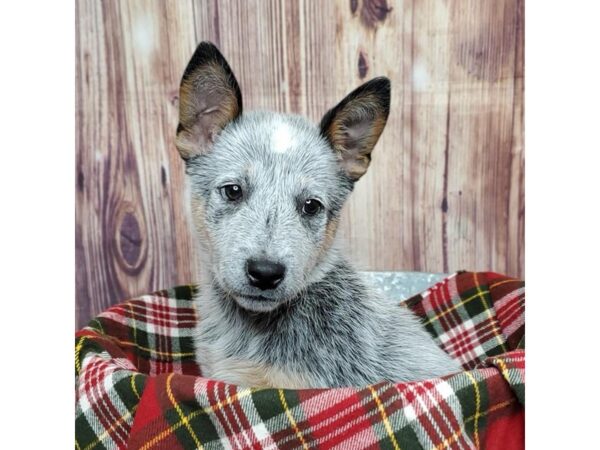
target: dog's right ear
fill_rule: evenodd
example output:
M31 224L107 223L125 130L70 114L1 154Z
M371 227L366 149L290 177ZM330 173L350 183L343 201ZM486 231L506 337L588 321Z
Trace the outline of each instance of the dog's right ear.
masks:
M230 122L242 113L242 100L240 88L226 60L215 46L209 42L201 42L197 48L187 66L183 75L180 86L179 107L179 122L177 130L176 145L181 157L185 160L209 151L218 133Z

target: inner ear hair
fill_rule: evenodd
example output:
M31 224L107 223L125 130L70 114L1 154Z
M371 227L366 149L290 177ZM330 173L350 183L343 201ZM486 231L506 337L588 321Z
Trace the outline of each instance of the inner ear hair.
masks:
M356 181L365 173L371 160L371 153L385 126L389 114L390 94L390 80L385 77L378 77L362 85L350 93L336 106L325 114L320 123L321 133L330 143L337 155L341 165L350 179Z
M217 48L211 42L202 42L198 46L185 70L180 84L179 107L179 123L177 128L176 145L181 156L185 160L209 151L218 133L230 122L237 118L242 112L242 98L240 89L236 79L227 62Z

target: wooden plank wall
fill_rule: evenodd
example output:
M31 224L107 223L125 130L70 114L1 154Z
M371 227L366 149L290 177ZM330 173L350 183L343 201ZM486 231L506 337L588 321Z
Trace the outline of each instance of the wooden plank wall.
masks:
M316 121L354 87L374 76L385 75L392 80L392 107L388 125L374 153L372 165L357 187L345 211L340 232L357 267L369 270L411 270L445 272L461 269L497 271L524 277L523 106L523 0L230 0L226 1L80 0L76 2L77 113L76 240L77 326L82 326L90 317L120 299L159 288L193 281L197 266L193 238L183 204L183 165L174 147L179 81L184 68L198 41L211 40L220 47L240 81L246 109L262 108L304 114Z

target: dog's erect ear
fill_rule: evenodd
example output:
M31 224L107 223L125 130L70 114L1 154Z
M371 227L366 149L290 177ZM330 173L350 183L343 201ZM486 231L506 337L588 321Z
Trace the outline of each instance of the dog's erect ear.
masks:
M327 139L335 150L341 164L349 178L356 182L366 171L371 159L371 153L380 136L386 123L389 112L390 96L390 82L388 78L378 77L360 86L343 99L337 106L327 112L320 122L321 134Z
M176 145L182 158L186 160L192 157L209 151L218 133L230 122L242 113L242 99L240 89L234 75L225 59L216 47L211 42L202 42L198 46L186 68L181 81L179 103L179 124L177 130Z

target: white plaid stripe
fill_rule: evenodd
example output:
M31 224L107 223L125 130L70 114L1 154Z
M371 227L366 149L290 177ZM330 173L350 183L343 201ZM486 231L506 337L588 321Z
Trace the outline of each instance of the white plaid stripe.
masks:
M138 300L144 304L149 306L158 305L163 306L167 306L175 310L183 307L182 300L170 297L166 297L157 295L153 295L147 294L135 298L135 300ZM193 309L192 303L187 301L186 300L186 304L191 309Z
M525 324L525 318L524 314L520 313L519 313L517 317L516 317L510 321L509 325L507 325L503 331L506 333L507 337L509 337L513 335L519 328Z
M523 295L525 291L524 286L510 292L500 299L495 302L494 307L498 310L506 307L510 302Z
M244 443L256 441L250 430L244 429L241 424L240 420L232 404L214 408L207 407L206 412L217 431L220 436L224 436L219 442L226 448L245 448ZM232 394L226 385L226 393L229 398L233 395L239 396L238 401L246 416L249 422L251 427L256 424L262 424L259 414L253 408L248 389L239 390ZM200 405L213 405L216 403L210 400L208 389L208 384L206 379L198 378L194 384L194 394L197 400ZM234 428L228 417L225 410L227 407L236 419L236 427ZM213 397L223 401L217 393L219 383L214 383L212 391ZM243 433L233 433L235 428L241 429ZM272 444L273 442L268 435L266 444ZM261 435L265 434L261 430Z
M455 425L460 424L462 428L464 425L462 414L462 408L455 395L453 390L446 381L442 381L435 385L435 390L427 390L426 395L434 407L430 407L428 412L442 442L447 437L447 433L441 431L440 427L439 420L434 420L431 412L435 407L439 412L448 429L453 432L457 432ZM450 418L440 405L444 402L452 412ZM455 442L461 449L465 448L460 439ZM469 448L476 448L471 442ZM433 393L439 394L440 398Z
M496 302L494 306L497 311L505 310L501 313L505 315L505 322L508 322L503 331L504 334L508 337L512 336L525 322L525 317L522 307L517 299L524 294L524 286L518 289L509 293Z
M340 435L356 427L360 422L366 422L369 424L362 433L361 440L365 440L369 438L371 444L380 440L374 430L371 424L371 418L374 416L379 417L380 413L375 407L363 415L351 421L343 423L343 425L336 427L335 431L331 432L322 438L316 440L317 444L326 446L330 441L336 438ZM342 444L347 442L347 440L357 439L354 434L353 436L342 442ZM322 427L313 427L317 429ZM385 434L386 438L387 434Z
M265 450L273 450L277 449L277 445L276 445L267 429L260 419L254 418L251 423L256 423L256 425L253 425L251 429L260 445Z
M133 421L133 416L121 400L114 387L121 379L131 376L131 372L119 368L102 358L96 356L89 358L85 358L80 372L77 402L78 415L83 414L92 429L106 447L113 448L125 446ZM100 415L105 419L103 424L99 419ZM102 411L99 415L98 410Z
M358 418L351 421L344 421L344 419L357 410L362 409L373 400L370 394L364 396L361 401L355 401L341 410L334 407L357 392L354 388L340 388L325 391L297 406L302 407L312 401L312 405L309 409L311 415L306 414L308 420L314 415L321 413L324 405L333 409L332 414L307 428L302 429L303 434L315 434L321 429L329 426L334 422L339 420L342 424L324 436L310 441L309 445L327 446L329 442L364 421L370 424L366 427L372 431L362 435L363 440L367 435L372 437L370 444L389 437L386 432L375 434L372 423L379 422L380 412L375 405ZM382 402L384 408L389 408L390 404L397 400L400 396L396 395ZM280 414L266 422L281 423L286 414ZM281 444L296 439L295 435L291 435L277 443ZM392 384L383 384L378 390L393 388ZM283 425L277 431L289 427L284 418ZM373 416L377 417L376 421L371 420Z
M463 373L458 373L451 378L450 382L453 389L455 396L459 392L465 389L473 389L473 385L472 381L468 376ZM478 383L479 383L487 379L490 379L498 375L498 368L489 367L468 371Z
M309 420L315 416L322 413L324 405L334 410L332 414L319 421L317 425L313 425L304 431L312 433L330 425L331 423L351 414L357 409L362 407L369 399L362 402L354 402L342 409L332 408L334 405L338 405L347 399L355 395L356 390L351 388L342 388L331 390L325 390L309 399L303 402L299 405L303 410L303 415ZM320 444L328 440L333 438L338 434L344 432L346 428L340 427L336 433L330 434L316 441Z
M458 324L454 327L449 329L438 335L435 339L444 349L448 353L460 361L463 366L474 362L478 363L487 357L486 353L498 345L497 337L494 332L494 323L489 321L489 317L485 311L468 320ZM488 331L490 336L481 343L480 336ZM486 324L485 328L476 330L476 326L486 322L491 322ZM458 341L450 343L450 341L458 338Z
M448 438L447 434L439 427L443 424L453 432L457 432L457 426L463 423L462 411L456 394L458 390L472 386L466 376L460 375L452 378L452 384L439 379L428 382L434 384L428 388L421 383L411 383L408 387L403 384L399 386L403 389L384 401L384 407L387 411L393 402L400 401L406 405L403 409L387 416L394 432L401 429L412 420L411 426L415 429L415 433L423 438L421 444L428 448ZM361 448L388 438L388 433L376 432L372 425L374 416L379 416L378 408L372 407L367 414L339 426L325 436L313 441L308 441L309 445L327 446L331 440L353 428L360 422L364 421L368 424L365 428L346 438L337 448ZM268 429L279 431L290 428L284 412L268 420L268 428L261 424L261 419L254 407L251 396L246 394L238 401L250 425L247 434L254 433L254 437L248 439L253 443L259 441L263 448L274 448L275 444ZM218 416L212 415L211 420L217 428L225 422L225 426L218 431L223 436L230 435L227 441L219 441L227 448L238 448L248 443L242 433L237 433L237 440L231 437L233 426L228 419L224 420L225 414ZM353 403L350 407L319 424L302 430L305 436L322 427L330 425L332 420L342 417L360 405ZM206 391L206 382L197 381L195 385L195 394L203 405L210 405ZM461 434L459 438L452 442L452 447L475 448L468 436ZM427 433L431 428L426 429L422 423L424 415L433 423L433 428L437 430L432 439ZM486 375L475 377L479 380L497 375L497 369L484 369L478 372ZM332 391L324 391L321 400L325 402L320 405L334 406L331 395ZM313 400L312 412L318 413L318 399L313 398L306 402ZM287 438L278 443L283 444L296 439L294 433L290 433ZM391 386L385 384L377 387L378 396ZM355 389L342 389L346 395L337 398L348 398L349 394L354 393ZM412 392L416 397L410 403L406 397L408 392ZM441 417L436 419L431 413L434 408ZM424 388L424 392L418 394L417 384ZM361 405L369 402L370 398L365 398ZM442 404L450 411L443 411ZM222 393L218 398L223 400ZM468 445L462 445L465 440Z
M437 379L426 382L403 384L400 391L403 404L407 405L398 413L405 416L418 437L421 445L425 448L434 448L447 437L447 433L442 432L439 420L431 414L434 410L440 415L445 425L452 431L457 431L452 423L464 425L461 405L452 386L442 379ZM423 424L424 420L430 422L436 434L435 441L430 435L430 431ZM469 445L467 449L475 448L474 444L469 440L468 436L462 435ZM442 409L442 403L450 409L450 416ZM454 447L464 448L458 439L454 444ZM414 397L411 402L407 395L410 392ZM425 383L434 385L428 388ZM425 393L418 392L423 389Z
M312 417L322 412L323 405L336 405L349 398L355 394L355 390L351 388L341 388L333 390L324 390L303 402L302 405L304 413L307 417ZM334 420L334 417L330 418ZM341 413L342 411L337 412Z
M157 306L162 308L161 312L157 309L156 319L154 326L157 329L153 335L157 342L157 348L161 351L168 352L172 351L172 343L173 339L170 339L168 335L170 327L168 325L165 321L170 318L170 314L169 310L165 310L164 306L169 300L165 298L158 297ZM169 364L161 360L157 360L158 369L162 372L167 372Z
M90 409L92 405L90 403L88 397L88 390L89 388L88 383L83 382L87 377L83 378L83 374L87 373L89 366L100 359L98 355L88 354L83 358L82 364L82 368L80 374L78 378L77 389L77 393L76 397L78 411L81 413L87 413Z
M246 448L249 444L250 440L244 428L237 417L237 416L233 402L226 405L221 408L222 415L230 431L229 433L230 437L229 439L232 444L233 448L241 449ZM224 390L225 396L228 398L232 397L230 385L225 385ZM214 392L216 398L220 397L218 393L218 384L215 383ZM231 423L230 416L233 416L235 423ZM235 430L241 430L241 432L235 432Z
M271 433L262 419L254 404L252 396L248 395L240 400L240 407L245 415L250 425L255 438L260 444L263 449L275 449L278 447L272 438Z
M341 442L337 445L331 448L337 450L342 450L355 449L357 450L370 447L372 448L374 444L380 440L376 436L372 427L369 426L355 434L348 439Z
M236 438L233 436L233 430L228 420L224 410L227 406L219 408L211 409L208 414L218 431L218 434L223 437L220 442L227 448L234 448L239 449L240 445ZM212 389L212 397L215 399L219 399L219 395L217 391L218 387L218 383L214 383ZM207 399L206 404L215 404L215 401L209 401L210 396L209 395L208 386L205 386L204 393Z
M456 282L456 278L459 273L455 272L443 280L437 283L426 290L419 295L424 299L428 297L433 293L437 293L438 290L444 288L449 289L450 295L451 293L451 298L457 298L458 294Z
M220 439L222 440L217 440L202 444L204 449L205 450L216 450L231 449L229 442L229 441L224 438Z
M164 326L157 326L149 322L130 318L131 312L125 308L113 308L111 309L99 314L98 317L109 319L128 327L143 331L149 334L158 334L159 332L164 336L173 338L190 337L193 335L193 328L187 328ZM85 330L95 331L95 328L86 325ZM155 318L154 320L159 320Z
M263 449L275 449L278 447L273 440L271 434L263 422L255 406L251 395L248 395L239 401L240 406L251 428L249 434L252 442L257 441ZM236 412L236 418L238 418L238 422L241 427L241 420Z
M114 364L116 368L121 369L127 370L132 372L139 373L137 369L133 363L128 359L126 358L112 358L111 361Z
M320 446L327 446L330 441L342 434L355 427L362 422L366 422L369 424L365 429L369 431L363 433L360 439L365 440L370 437L370 445L380 440L373 429L371 419L373 416L380 417L380 411L375 407L364 414L357 418L351 421L343 422L343 425L336 427L335 430L324 436L310 443L313 445L316 444ZM326 426L322 421L318 425L311 427L310 431L315 430L315 431ZM346 444L346 442L357 439L354 434L353 436L346 439L339 445ZM372 400L366 399L356 405L362 406ZM351 410L357 409L352 404L352 407L346 409L346 415ZM384 408L391 403L391 400L383 404ZM329 419L327 423L328 425L331 421ZM347 449L352 447L346 446ZM384 437L388 437L386 433Z

